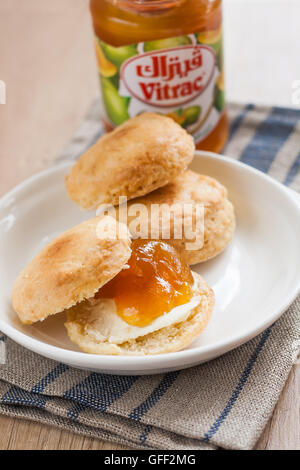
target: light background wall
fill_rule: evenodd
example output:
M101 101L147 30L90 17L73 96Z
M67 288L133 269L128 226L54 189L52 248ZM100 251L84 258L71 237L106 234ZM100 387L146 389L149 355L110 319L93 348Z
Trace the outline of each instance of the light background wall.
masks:
M300 107L300 102L297 106L292 101L292 85L295 80L300 80L300 0L223 0L224 6L225 55L228 99L233 101L262 103L276 105Z
M5 80L7 91L7 103L0 106L0 175L6 175L0 181L0 195L31 174L51 164L79 126L91 102L99 93L91 20L88 6L89 0L0 0L0 80ZM261 103L272 105L292 106L292 85L295 80L300 80L300 0L224 0L225 62L227 81L227 96L229 101Z

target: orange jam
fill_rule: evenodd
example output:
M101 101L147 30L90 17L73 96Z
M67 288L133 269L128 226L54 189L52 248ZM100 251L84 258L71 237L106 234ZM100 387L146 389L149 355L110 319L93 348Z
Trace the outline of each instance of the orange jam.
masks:
M192 287L194 282L190 268L183 260L175 248L163 241L143 240L139 239L132 242L132 253L127 266L114 278L98 291L95 298L111 298L115 301L118 315L127 323L134 326L143 327L150 324L158 317L167 313L175 307L189 302L193 296Z

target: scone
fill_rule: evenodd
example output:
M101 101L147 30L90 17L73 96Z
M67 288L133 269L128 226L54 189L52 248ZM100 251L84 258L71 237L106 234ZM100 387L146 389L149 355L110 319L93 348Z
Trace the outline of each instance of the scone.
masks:
M193 138L180 126L170 118L153 113L144 113L127 121L108 134L104 135L80 157L66 177L66 186L69 197L83 209L96 210L101 204L114 205L119 204L119 196L125 196L129 199L144 195L167 184L187 168L193 158L195 148Z
M127 223L133 238L143 237L164 239L181 251L187 263L193 265L207 260L214 257L223 251L232 240L235 228L235 218L233 205L229 200L226 188L213 178L187 170L167 185L151 193L128 202L125 217L123 212L125 207L111 209L111 215ZM190 205L193 210L186 214L191 217L191 225L193 229L192 238L184 225L187 221L183 216L184 205ZM166 217L165 205L179 209L175 211L170 211L171 218ZM150 217L153 206L160 207L156 217ZM170 236L165 238L166 224L170 225ZM143 206L147 208L146 212L138 209ZM176 239L176 233L181 233L182 237ZM196 211L197 204L204 209ZM196 244L196 236L199 239Z
M198 274L193 273L174 247L164 241L140 240L131 241L127 227L108 216L103 216L85 222L64 233L44 248L19 275L14 285L12 296L13 306L23 324L29 324L44 320L51 315L63 312L67 314L66 328L71 339L85 352L99 354L145 355L176 351L185 347L205 329L211 315L214 302L213 291Z
M102 223L103 218L99 217L87 221L65 232L46 246L25 268L19 275L14 283L12 295L12 304L21 321L25 324L31 324L63 311L87 298L92 297L104 284L118 273L121 265L126 263L131 253L130 246L131 242L127 229L116 233L116 221L109 217L105 217L105 224ZM101 238L99 227L106 231L107 235Z
M214 295L212 290L198 273L192 273L175 248L163 241L135 240L132 244L132 255L118 275L100 289L94 297L76 305L67 311L66 329L71 340L87 353L117 355L150 355L178 351L189 345L207 327L214 304Z

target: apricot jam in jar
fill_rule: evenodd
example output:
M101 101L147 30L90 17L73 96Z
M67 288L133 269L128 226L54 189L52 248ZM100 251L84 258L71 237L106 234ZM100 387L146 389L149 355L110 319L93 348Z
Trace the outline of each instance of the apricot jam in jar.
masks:
M228 123L225 109L222 34L222 17L221 0L90 0L95 36L95 43L105 117L105 126L108 131L131 117L147 111L157 112L171 117L193 135L198 149L220 152L228 137Z

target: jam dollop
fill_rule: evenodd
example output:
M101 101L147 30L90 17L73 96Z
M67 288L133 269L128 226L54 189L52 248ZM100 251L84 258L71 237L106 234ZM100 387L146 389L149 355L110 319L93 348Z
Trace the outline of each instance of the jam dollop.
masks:
M128 324L140 327L147 326L160 316L166 314L176 307L189 302L193 296L193 277L190 269L176 249L166 242L157 240L146 240L139 239L131 241L132 254L127 264L118 275L101 288L96 294L95 298L109 298L114 299L118 315Z

